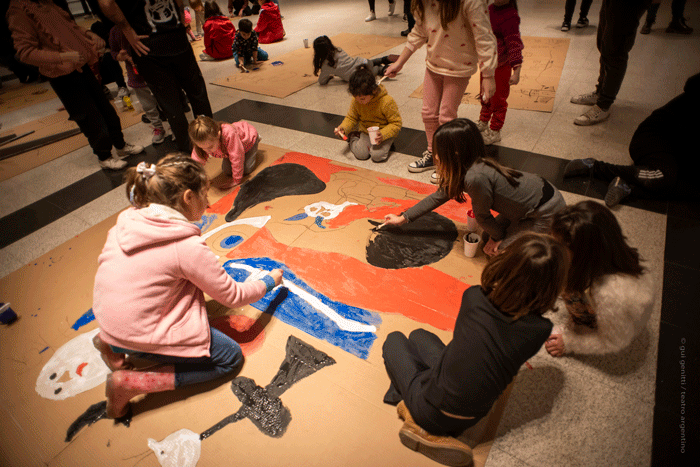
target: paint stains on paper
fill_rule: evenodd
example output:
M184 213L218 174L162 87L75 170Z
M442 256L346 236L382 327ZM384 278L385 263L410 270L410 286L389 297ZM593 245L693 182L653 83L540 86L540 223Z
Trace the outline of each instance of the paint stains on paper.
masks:
M149 438L148 445L154 452L161 466L166 467L195 467L201 454L201 444L200 435L187 429L182 429L159 441Z
M218 217L216 214L206 215L207 214L203 215L200 221L192 223L198 226L199 227L201 232L202 232L206 231Z
M86 426L90 426L96 422L103 419L107 419L106 410L107 401L102 401L92 405L71 424L68 429L66 435L65 442L70 442L81 429ZM132 416L131 408L127 414L127 415L119 419L113 421L129 428Z
M277 373L270 383L264 388L257 385L254 380L241 376L234 379L231 384L231 389L241 402L242 406L237 412L224 419L201 434L200 438L204 440L227 425L235 422L244 418L248 418L265 434L272 437L282 437L291 421L291 414L289 410L282 402L280 397L287 389L300 380L314 373L322 368L336 363L333 358L295 337L290 335L286 345L286 356Z
M226 221L230 222L238 218L242 212L251 207L280 197L296 195L313 194L322 192L326 186L313 172L306 167L298 164L281 164L265 168L253 178L243 184L237 194L232 208L225 217Z
M72 329L77 330L81 327L95 320L95 316L94 316L92 308L91 308L80 317L71 327Z
M239 244L244 240L242 236L236 235L229 235L220 242L220 247L224 249L229 249L233 248Z
M375 330L381 319L378 314L333 300L311 288L284 264L267 258L245 258L226 262L223 267L234 279L240 282L245 281L255 271L261 269L268 271L277 268L284 269L284 286L277 287L252 306L273 316L313 336L327 341L358 357L366 359L376 337Z
M434 212L431 212L411 222L398 227L380 229L370 238L366 250L366 259L369 264L386 269L397 269L411 267L420 267L439 261L449 254L457 237L457 229L452 221Z
M35 388L38 394L45 398L56 400L63 400L93 388L105 382L106 376L110 371L101 358L100 354L94 347L91 340L99 331L99 327L89 332L79 335L62 346L56 351L42 369L37 379Z

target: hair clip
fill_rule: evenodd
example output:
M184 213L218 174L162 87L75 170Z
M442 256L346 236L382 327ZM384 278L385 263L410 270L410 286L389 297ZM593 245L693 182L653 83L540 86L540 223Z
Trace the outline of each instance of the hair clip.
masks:
M144 162L140 162L136 168L136 172L142 175L144 181L150 179L156 172L156 164L148 164Z
M129 193L129 198L130 204L136 207L134 196L135 196L135 185L132 185L132 186Z

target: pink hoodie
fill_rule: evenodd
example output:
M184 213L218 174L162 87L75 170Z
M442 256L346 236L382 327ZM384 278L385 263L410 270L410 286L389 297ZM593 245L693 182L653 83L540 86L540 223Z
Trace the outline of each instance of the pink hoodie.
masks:
M231 163L232 173L232 178L235 184L240 183L244 175L245 154L253 147L258 138L258 132L250 123L243 121L239 121L232 124L222 123L221 128L220 146L219 150L211 153L205 153L204 158L200 158L194 148L190 157L204 165L209 157L222 158L227 157ZM226 152L222 151L224 145Z
M94 290L93 311L102 331L101 336L106 343L120 347L144 352L185 357L209 356L210 332L205 304L204 292L228 308L239 307L257 301L265 295L266 287L262 281L236 283L226 272L200 236L200 229L174 210L161 205L151 204L148 208L138 209L130 208L120 214L116 226L109 231L107 241L99 258Z

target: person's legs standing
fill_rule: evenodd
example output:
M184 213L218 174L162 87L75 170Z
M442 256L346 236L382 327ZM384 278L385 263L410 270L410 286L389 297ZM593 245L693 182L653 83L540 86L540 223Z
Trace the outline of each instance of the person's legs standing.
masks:
M580 8L580 18L587 18L588 13L589 13L592 2L592 0L582 0Z
M570 27L570 24L572 19L576 4L576 0L566 0L565 5L564 23L568 23Z
M512 68L507 64L497 68L495 72L496 90L494 94L487 105L492 112L490 128L494 131L500 131L504 124L508 106L507 100L510 93L510 80Z
M458 109L471 77L444 77L443 79L441 100L440 102L438 123L441 125L457 118L458 114Z
M432 152L433 135L439 126L440 118L440 108L443 91L443 84L444 76L434 73L426 68L423 86L423 103L421 113L425 129L428 151Z
M159 144L163 142L165 138L165 132L158 108L157 101L150 90L147 86L140 88L133 88L134 93L138 99L143 109L145 114L154 130L152 140L152 144Z

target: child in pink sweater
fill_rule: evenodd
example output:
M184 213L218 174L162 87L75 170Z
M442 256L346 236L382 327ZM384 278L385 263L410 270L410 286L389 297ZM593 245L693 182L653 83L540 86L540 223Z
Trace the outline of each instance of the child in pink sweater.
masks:
M249 123L242 121L236 122L232 124L217 122L207 116L199 116L189 124L189 135L193 145L192 158L202 164L206 163L209 157L222 158L222 171L231 178L230 182L220 188L228 189L240 184L244 176L253 171L257 164L257 151L260 138L255 128Z
M119 214L116 226L109 231L107 241L98 259L99 265L95 280L93 311L102 331L92 341L113 373L106 378L107 415L118 419L128 413L130 399L140 394L172 390L178 387L210 380L234 371L242 362L243 356L239 345L225 334L209 327L204 292L228 308L240 307L258 300L281 282L282 270L274 270L261 279L237 283L226 272L200 235L200 228L191 223L200 219L207 207L208 178L202 166L187 156L168 155L155 164L140 163L126 171L126 191L133 206ZM162 364L147 371L133 371L124 354L155 361Z

